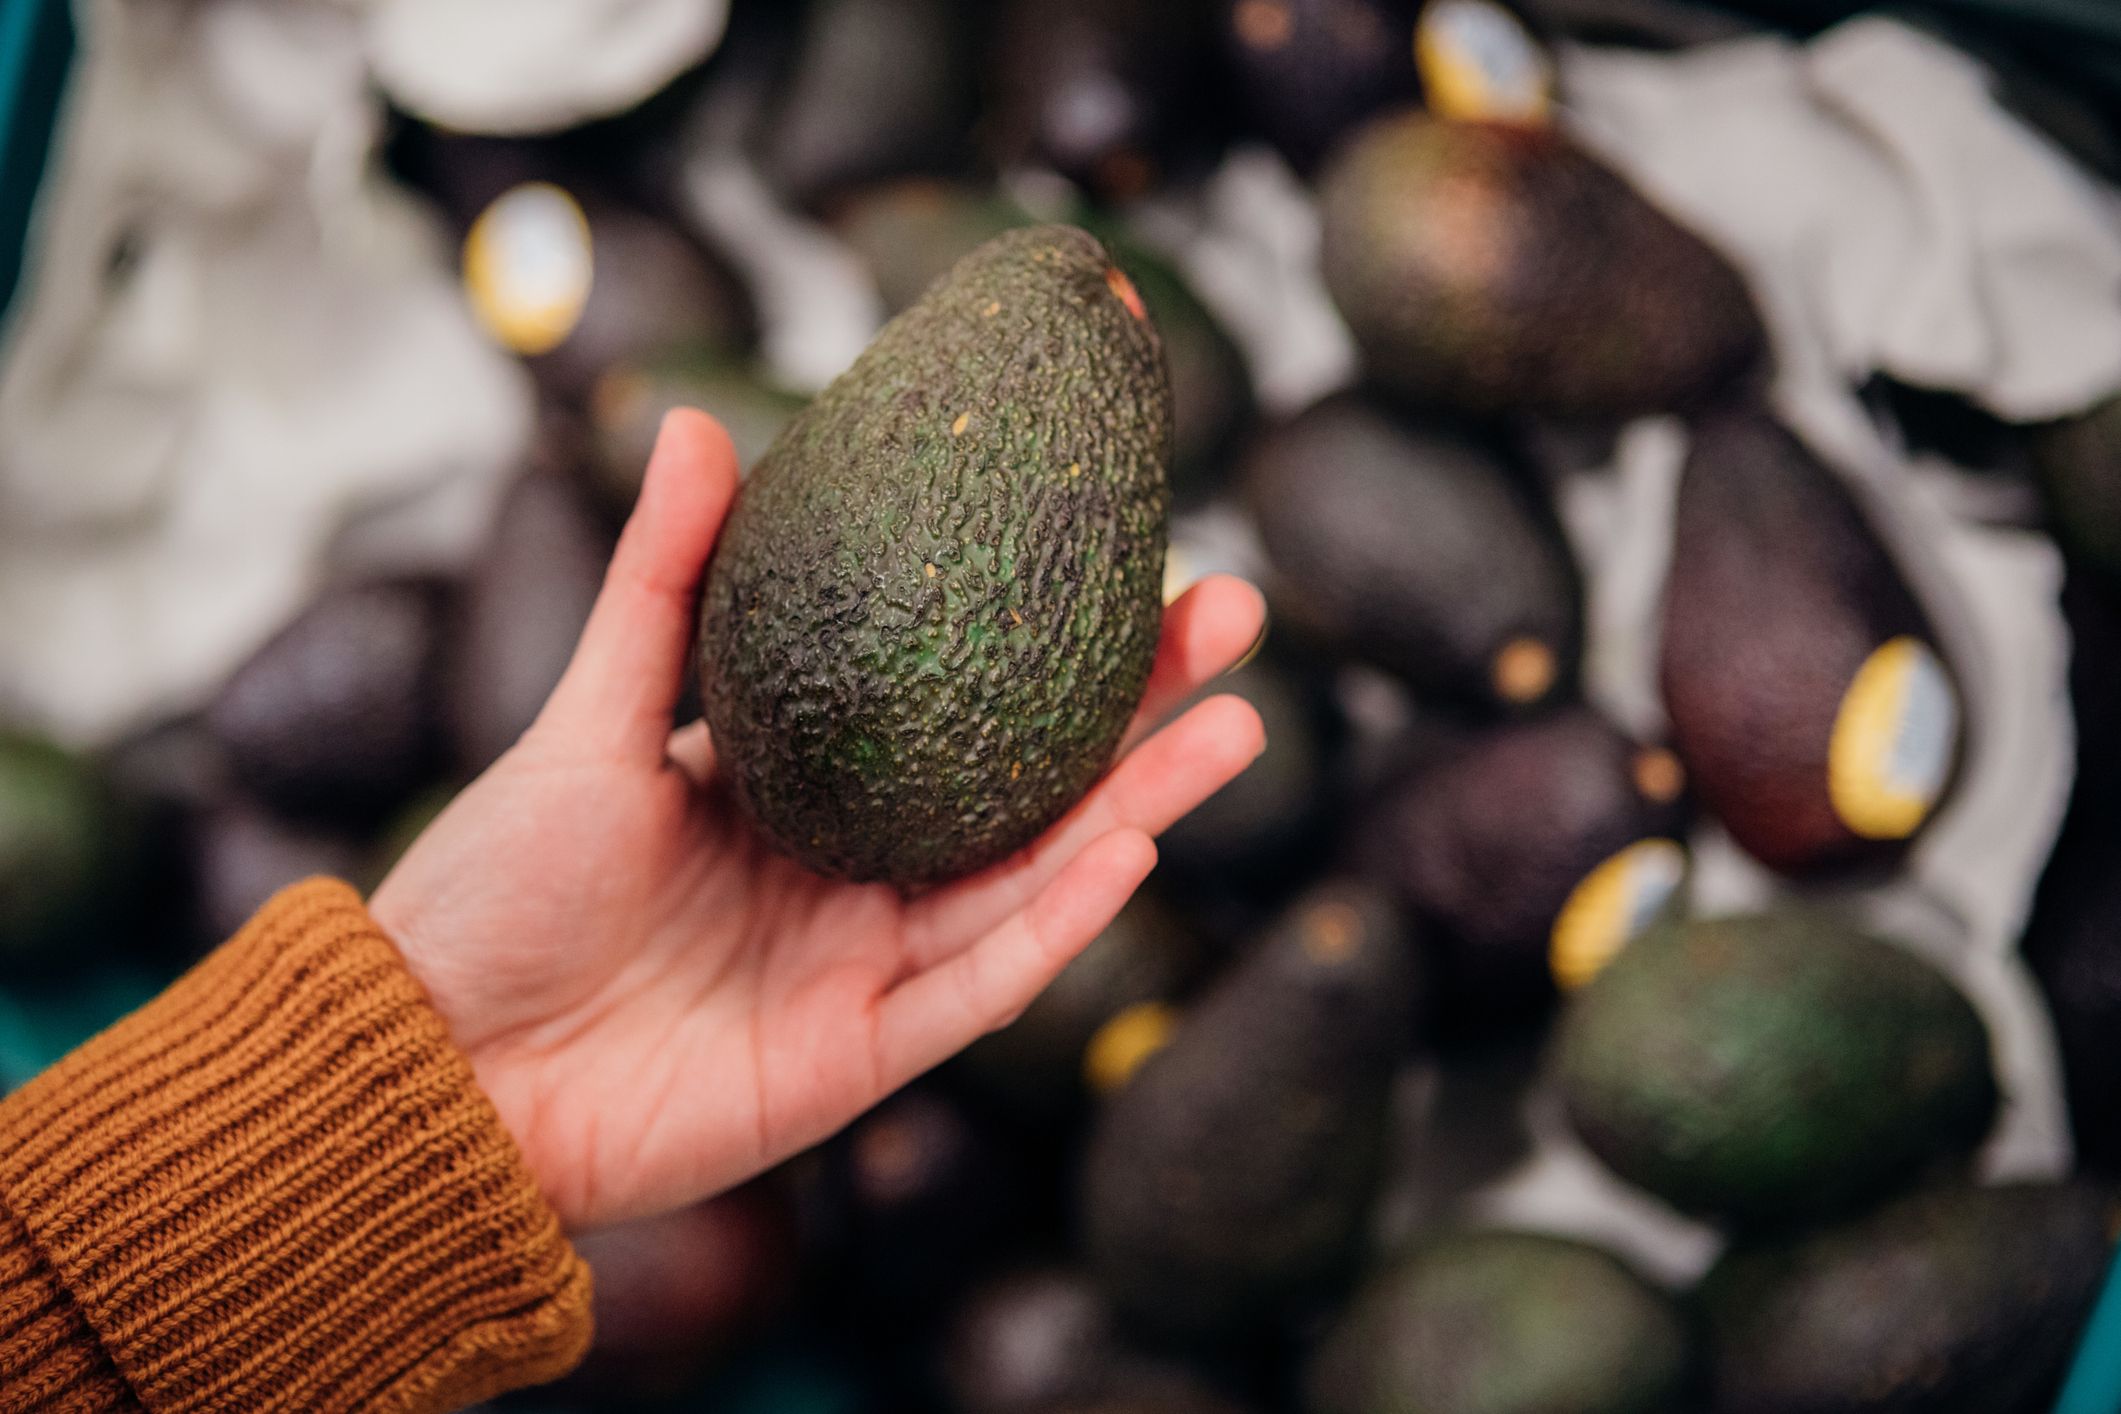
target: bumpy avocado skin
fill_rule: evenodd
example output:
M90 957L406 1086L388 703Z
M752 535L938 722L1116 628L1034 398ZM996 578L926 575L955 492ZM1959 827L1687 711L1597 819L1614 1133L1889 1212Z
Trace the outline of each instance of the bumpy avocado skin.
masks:
M1866 658L1889 640L1909 636L1937 650L1938 638L1888 550L1836 475L1761 405L1734 401L1698 418L1677 497L1672 555L1662 610L1661 686L1674 742L1701 800L1750 854L1771 867L1794 875L1888 864L1905 852L1906 840L1862 839L1837 811L1830 789L1831 743L1844 698Z
M1990 1127L1998 1100L1987 1032L1977 1012L1941 973L1902 950L1813 914L1793 912L1662 925L1632 944L1572 1001L1556 1039L1558 1078L1568 1117L1590 1148L1616 1172L1683 1209L1760 1226L1831 1215L1911 1181L1928 1164L1969 1152Z
M1007 233L975 251L882 333L851 367L790 424L744 486L712 560L703 596L700 638L705 713L738 799L777 846L823 874L912 886L970 872L1026 844L1083 795L1108 764L1144 687L1160 625L1172 416L1161 345L1132 291L1097 240L1071 227L1042 227Z
M2117 1213L2112 1194L2086 1185L2018 1184L1987 1188L1950 1187L1916 1194L1863 1217L1782 1245L1737 1248L1711 1272L1702 1288L1712 1375L1711 1414L2002 1414L2050 1408L2063 1370L2096 1298L2114 1238Z
M1315 1414L1663 1414L1684 1406L1695 1366L1691 1332L1676 1303L1616 1258L1580 1242L1525 1232L1455 1232L1429 1241L1369 1283L1320 1351L1310 1372L1308 1408Z
M1622 178L1556 130L1506 124L1448 121L1411 111L1382 116L1361 130L1330 164L1321 182L1323 277L1376 378L1413 397L1470 412L1524 411L1560 415L1618 417L1684 406L1745 372L1760 359L1766 338L1742 277L1706 243L1650 204Z

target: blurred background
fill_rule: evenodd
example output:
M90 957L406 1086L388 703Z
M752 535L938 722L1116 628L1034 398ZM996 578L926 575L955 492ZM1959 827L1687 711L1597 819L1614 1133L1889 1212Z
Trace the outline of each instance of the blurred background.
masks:
M1168 591L1226 569L1266 589L1271 631L1227 683L1266 718L1266 756L1168 838L1149 889L1024 1018L784 1169L689 1211L581 1239L597 1276L598 1347L582 1371L507 1408L1094 1414L1629 1414L1633 1411L2046 1411L2089 1414L2121 1408L2121 1328L2086 1341L2114 1235L2121 1135L2121 88L2121 11L2106 0L1509 0L9 0L0 29L0 1089L12 1088L161 987L284 884L320 872L372 886L444 800L515 741L560 673L667 408L701 406L728 424L747 466L892 315L985 238L1039 220L1087 226L1132 276L1164 337L1177 413Z

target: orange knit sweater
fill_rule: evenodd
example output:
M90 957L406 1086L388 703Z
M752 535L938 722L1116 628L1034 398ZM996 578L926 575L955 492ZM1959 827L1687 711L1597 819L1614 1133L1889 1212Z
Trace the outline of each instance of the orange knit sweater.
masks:
M317 880L283 892L242 931L162 995L0 1104L0 1411L442 1411L566 1372L589 1342L588 1275L423 993L350 888Z

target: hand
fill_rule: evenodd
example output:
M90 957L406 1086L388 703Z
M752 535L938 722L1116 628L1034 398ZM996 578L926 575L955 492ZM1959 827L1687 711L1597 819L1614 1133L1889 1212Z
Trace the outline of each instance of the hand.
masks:
M909 900L888 887L825 880L772 851L752 830L719 780L704 723L673 732L700 577L737 485L736 459L723 429L702 413L676 412L666 420L635 508L570 666L531 731L431 824L375 893L370 909L431 995L564 1222L579 1228L667 1210L729 1187L827 1136L899 1086L1015 1016L1112 918L1156 861L1152 837L1231 778L1263 749L1262 725L1249 705L1232 697L1209 698L1151 736L1152 726L1247 650L1263 624L1259 594L1227 576L1202 582L1167 610L1157 658L1125 756L1074 811L1021 853L981 873Z

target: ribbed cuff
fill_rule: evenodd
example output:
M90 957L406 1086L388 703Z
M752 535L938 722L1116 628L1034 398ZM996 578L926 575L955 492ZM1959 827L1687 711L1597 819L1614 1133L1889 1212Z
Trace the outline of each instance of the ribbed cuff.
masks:
M588 1276L443 1025L355 895L346 885L316 880L283 892L239 934L157 999L0 1105L0 1206L13 1215L109 1361L145 1405L160 1411L441 1410L564 1373L588 1346Z

